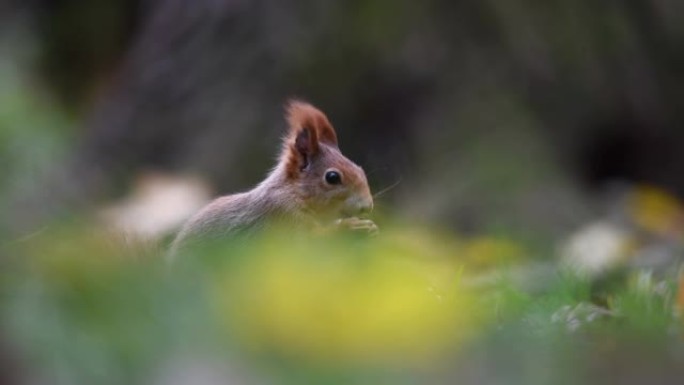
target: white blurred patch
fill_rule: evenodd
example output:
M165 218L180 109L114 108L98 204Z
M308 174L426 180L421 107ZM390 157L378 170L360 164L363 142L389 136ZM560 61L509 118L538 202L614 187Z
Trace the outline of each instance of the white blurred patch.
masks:
M606 221L597 221L584 226L571 236L561 247L561 257L564 264L580 272L593 275L603 272L621 263L627 254L629 242L629 233L625 230L616 225Z
M208 184L200 178L156 173L144 173L138 178L129 196L103 209L99 214L107 225L127 235L143 239L158 239L175 231L190 217L210 201L211 197L211 189Z

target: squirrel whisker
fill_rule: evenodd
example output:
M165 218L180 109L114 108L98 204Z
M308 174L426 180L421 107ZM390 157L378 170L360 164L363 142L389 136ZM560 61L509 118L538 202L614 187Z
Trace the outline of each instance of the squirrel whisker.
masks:
M402 176L401 178L400 176L399 179L395 182L389 186L380 190L380 191L374 194L373 197L374 199L384 194L398 186L403 180Z

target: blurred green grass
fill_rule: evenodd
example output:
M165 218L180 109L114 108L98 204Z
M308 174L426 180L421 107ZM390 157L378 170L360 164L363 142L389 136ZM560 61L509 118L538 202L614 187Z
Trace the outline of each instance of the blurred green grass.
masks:
M639 272L610 293L608 308L591 304L591 281L568 272L553 271L552 284L540 292L529 292L509 282L499 260L509 258L508 266L526 262L525 256L496 256L505 247L481 247L476 244L502 242L509 249L513 239L447 239L424 229L390 228L379 237L369 240L354 238L299 239L291 234L266 234L248 241L213 245L172 263L135 245L123 245L108 233L81 226L57 226L13 246L11 256L4 262L0 292L2 328L29 368L54 383L106 384L147 383L173 362L188 360L245 368L247 383L380 383L473 382L483 368L494 377L503 376L507 383L584 383L603 360L624 352L623 345L636 346L626 362L641 360L643 345L667 358L657 365L678 361L681 345L681 322L675 310L676 282ZM469 280L488 270L500 271L501 279L483 287L469 285ZM463 253L474 246L480 254Z

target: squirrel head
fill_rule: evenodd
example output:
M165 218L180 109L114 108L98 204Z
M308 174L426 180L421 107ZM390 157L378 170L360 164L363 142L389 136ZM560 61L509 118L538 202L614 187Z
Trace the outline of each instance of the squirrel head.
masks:
M310 104L300 101L294 100L289 102L286 108L286 115L289 127L281 157L281 162L285 167L287 180L293 184L310 212L325 217L341 216L346 217L370 213L373 207L373 199L363 169L347 158L339 150L336 133L325 114Z

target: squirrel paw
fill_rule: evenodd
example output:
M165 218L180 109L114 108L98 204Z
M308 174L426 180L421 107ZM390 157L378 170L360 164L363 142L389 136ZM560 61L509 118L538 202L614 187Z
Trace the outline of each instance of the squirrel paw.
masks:
M379 232L377 225L371 220L367 219L363 219L355 217L348 218L342 218L335 221L335 226L339 229L348 230L356 232L364 232L371 236L376 236Z

